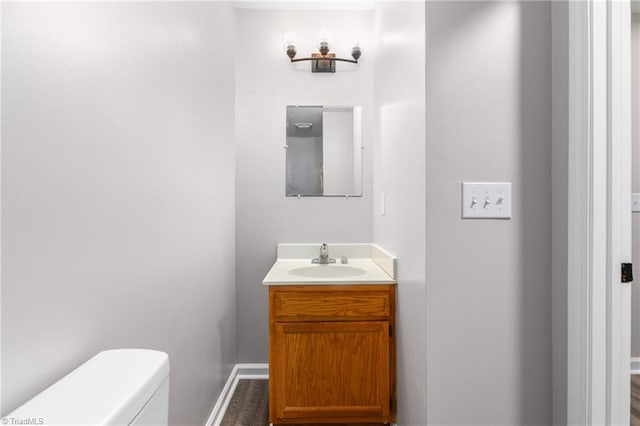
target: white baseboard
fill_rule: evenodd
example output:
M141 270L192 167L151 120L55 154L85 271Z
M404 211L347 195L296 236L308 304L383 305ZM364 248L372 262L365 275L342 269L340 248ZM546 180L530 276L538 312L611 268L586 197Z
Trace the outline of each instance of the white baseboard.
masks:
M268 364L236 364L233 368L221 392L205 425L206 426L219 426L230 402L239 380L244 379L268 379Z
M640 374L640 357L632 357L631 360L631 373L632 375L636 375Z

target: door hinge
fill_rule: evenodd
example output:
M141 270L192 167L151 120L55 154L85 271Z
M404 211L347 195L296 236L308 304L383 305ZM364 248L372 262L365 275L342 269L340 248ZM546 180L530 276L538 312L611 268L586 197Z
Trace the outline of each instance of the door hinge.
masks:
M389 337L392 337L393 335L393 327L390 323L389 328Z
M393 410L393 398L390 398L389 401L389 406L390 410Z
M624 283L632 282L633 280L633 276L632 263L622 263L621 266L621 282Z

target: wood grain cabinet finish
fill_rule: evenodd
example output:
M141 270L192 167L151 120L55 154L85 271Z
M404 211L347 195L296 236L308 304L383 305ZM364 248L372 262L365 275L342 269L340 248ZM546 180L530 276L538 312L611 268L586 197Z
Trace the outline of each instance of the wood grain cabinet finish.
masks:
M392 423L395 419L395 285L289 285L269 287L269 367L270 371L269 390L269 421L274 424L351 423Z

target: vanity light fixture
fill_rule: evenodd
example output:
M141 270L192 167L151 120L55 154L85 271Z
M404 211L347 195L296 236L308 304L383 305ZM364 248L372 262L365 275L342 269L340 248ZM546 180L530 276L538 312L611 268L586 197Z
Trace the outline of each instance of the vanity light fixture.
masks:
M362 51L358 43L355 44L351 52L352 59L337 58L334 53L329 53L330 49L329 43L327 39L322 39L318 47L319 53L313 53L311 57L301 58L295 58L296 54L297 54L295 40L293 36L290 36L285 38L286 52L291 62L311 61L311 71L315 73L320 72L324 73L327 72L335 73L335 65L336 61L348 62L351 63L358 64L358 59L361 57Z

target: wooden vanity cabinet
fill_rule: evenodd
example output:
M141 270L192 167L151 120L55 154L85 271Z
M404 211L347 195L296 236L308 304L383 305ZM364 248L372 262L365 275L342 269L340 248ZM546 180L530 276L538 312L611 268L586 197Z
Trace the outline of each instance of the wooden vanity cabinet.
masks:
M395 285L273 285L269 289L269 420L272 424L308 423L392 423L395 419Z

